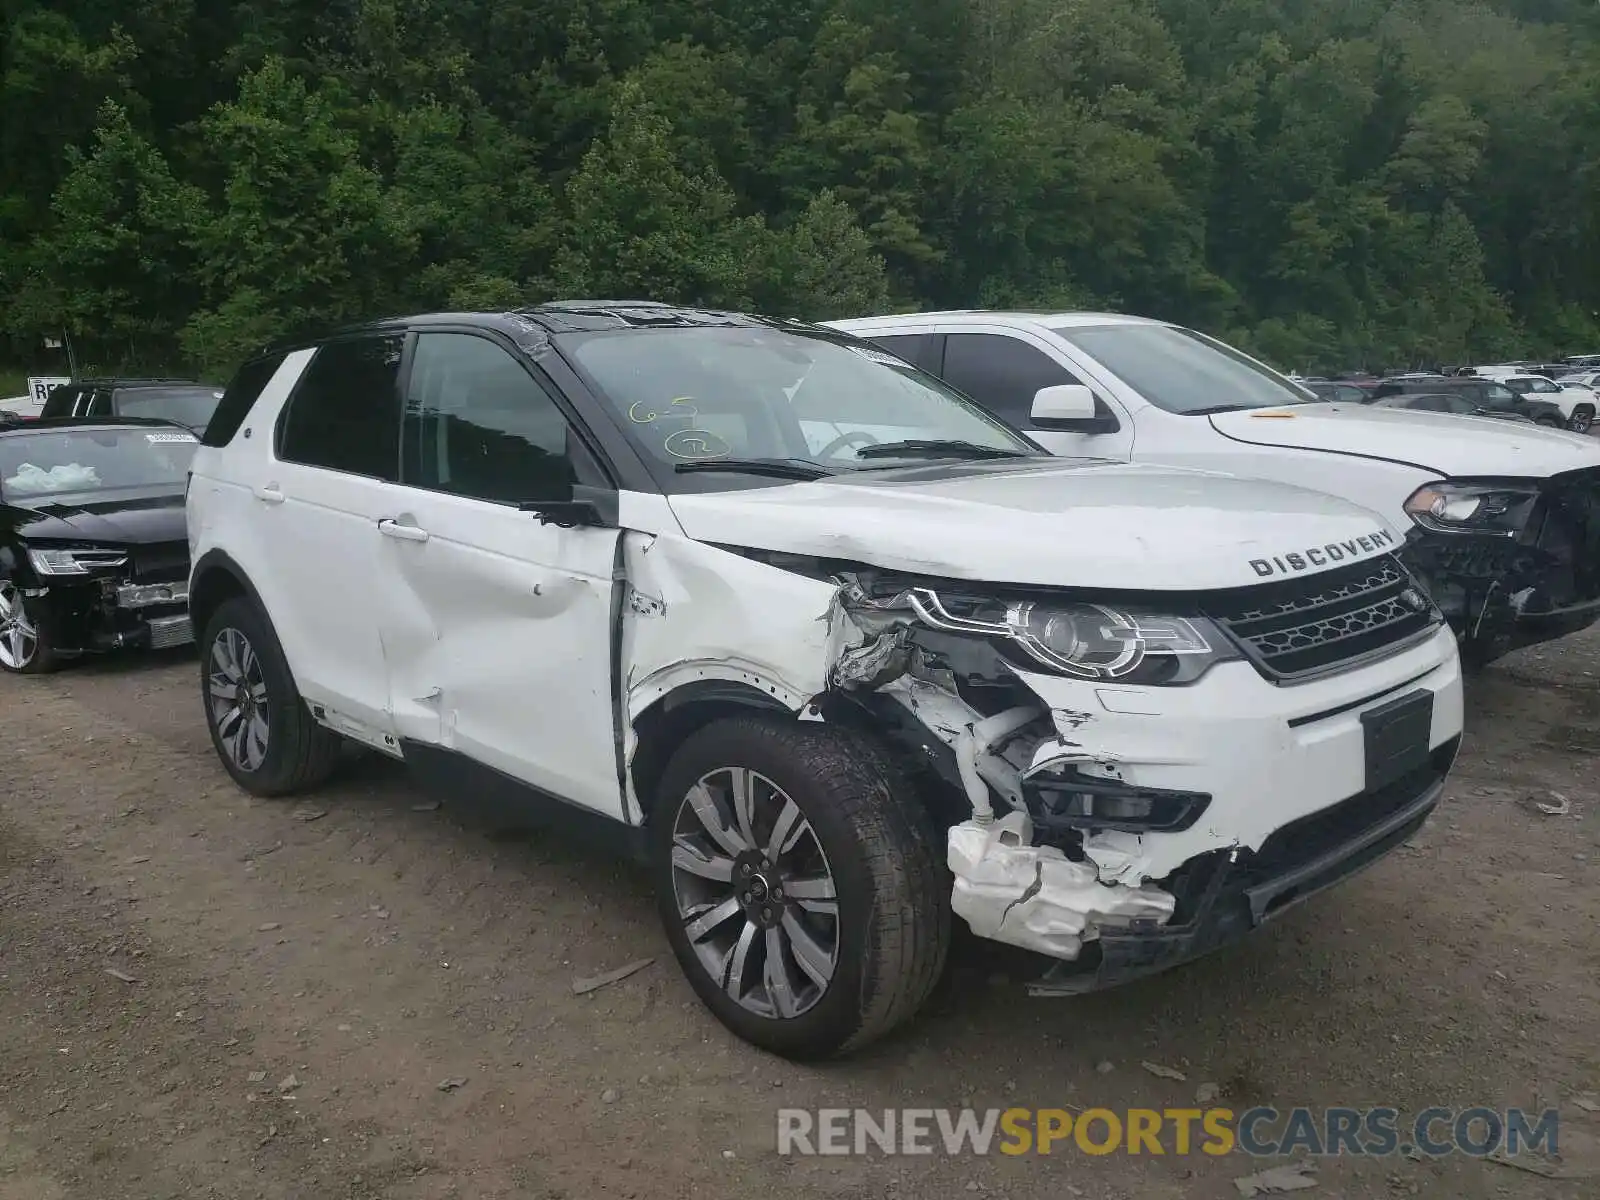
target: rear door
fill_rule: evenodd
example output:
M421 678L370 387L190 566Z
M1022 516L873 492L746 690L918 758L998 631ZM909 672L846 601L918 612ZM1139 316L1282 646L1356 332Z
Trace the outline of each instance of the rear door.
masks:
M457 751L551 795L616 818L624 814L616 755L611 636L618 530L546 524L519 504L550 498L575 483L606 485L599 463L547 375L498 340L480 331L421 332L411 349L402 432L402 482L380 517L378 603L389 681L389 701L400 736Z
M383 748L390 733L383 652L374 611L379 539L377 521L389 511L398 471L400 414L399 375L404 336L389 332L332 341L319 348L298 380L276 424L273 453L255 464L249 485L255 560L245 565L269 613L302 694L327 711L329 724L357 739Z

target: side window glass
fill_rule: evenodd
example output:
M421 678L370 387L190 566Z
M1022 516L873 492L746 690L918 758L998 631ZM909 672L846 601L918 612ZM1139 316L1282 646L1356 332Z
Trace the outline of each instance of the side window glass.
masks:
M514 503L562 497L579 478L574 456L583 461L583 451L555 400L510 353L486 338L468 334L440 333L419 336L406 393L403 426L402 481L407 485L495 502ZM589 468L581 474L591 479L596 472Z
M84 415L97 417L113 416L112 394L108 390L97 390L89 397L87 406L82 409Z
M389 480L395 479L398 471L399 428L398 374L404 340L400 334L356 338L328 343L319 349L294 390L279 429L278 456L286 461Z
M923 333L917 334L887 335L874 336L869 339L871 344L915 365L921 365L928 344L934 335Z
M956 333L946 337L943 377L947 382L1005 420L1024 428L1030 424L1030 414L1035 393L1043 387L1081 382L1064 367L1041 351L1020 340L1002 335Z
M226 389L223 397L206 426L202 444L215 447L227 445L243 424L255 402L282 365L286 355L280 352L253 359L240 367Z

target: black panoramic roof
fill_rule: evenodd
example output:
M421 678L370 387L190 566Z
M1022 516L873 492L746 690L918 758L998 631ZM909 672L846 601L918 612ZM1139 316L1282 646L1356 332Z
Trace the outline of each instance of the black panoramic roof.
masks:
M340 328L318 337L303 337L274 343L269 350L283 351L312 346L339 337L411 328L476 326L498 330L520 342L541 342L554 334L650 328L759 327L804 330L848 341L849 335L794 319L770 317L715 309L638 300L567 300L509 311L438 312L377 320Z

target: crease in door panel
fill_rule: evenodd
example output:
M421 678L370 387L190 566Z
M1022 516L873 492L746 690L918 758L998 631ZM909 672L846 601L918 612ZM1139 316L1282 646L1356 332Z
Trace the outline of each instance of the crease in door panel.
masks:
M623 678L623 622L626 609L625 600L630 588L626 567L625 545L627 533L618 530L614 545L609 622L609 676L611 689L614 755L623 824L635 824L630 808L630 792L627 748L625 744L625 732L627 728L626 695Z

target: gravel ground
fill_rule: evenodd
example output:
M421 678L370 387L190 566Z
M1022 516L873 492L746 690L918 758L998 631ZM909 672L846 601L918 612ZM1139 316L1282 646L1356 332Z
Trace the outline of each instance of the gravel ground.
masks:
M701 1009L670 959L641 872L553 839L496 840L430 804L391 763L360 761L318 794L295 802L256 801L235 790L215 761L201 721L192 657L136 657L85 663L47 679L0 678L0 1200L147 1197L730 1197L783 1192L841 1198L977 1195L1041 1200L1239 1196L1233 1180L1262 1166L1239 1155L781 1158L773 1151L779 1106L1185 1106L1210 1082L1228 1105L1561 1106L1566 1180L1475 1160L1339 1159L1322 1162L1307 1197L1596 1197L1600 1188L1600 1118L1569 1101L1600 1089L1600 771L1600 633L1499 663L1470 689L1468 743L1442 808L1411 846L1232 949L1159 978L1079 1000L1028 1000L1012 961L970 946L961 951L933 1008L910 1030L843 1064L795 1067L737 1043ZM576 997L572 981L648 956L655 964L622 982ZM1527 801L1553 789L1571 798L1570 815L1545 816ZM1145 1060L1183 1071L1183 1082L1149 1074Z

